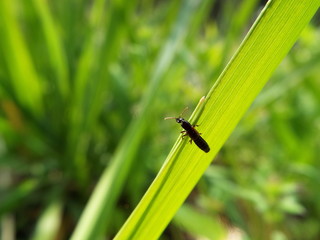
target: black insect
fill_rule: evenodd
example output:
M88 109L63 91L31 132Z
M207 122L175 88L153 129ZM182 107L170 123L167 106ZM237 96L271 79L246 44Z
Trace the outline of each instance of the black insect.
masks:
M177 123L179 123L184 130L180 132L185 134L181 137L189 136L190 138L190 142L191 144L193 140L197 146L202 150L207 153L210 151L210 148L206 141L200 136L201 134L194 128L199 125L191 125L188 121L181 117L187 108L179 115L181 116L177 117L166 117L165 120L170 119L175 119Z

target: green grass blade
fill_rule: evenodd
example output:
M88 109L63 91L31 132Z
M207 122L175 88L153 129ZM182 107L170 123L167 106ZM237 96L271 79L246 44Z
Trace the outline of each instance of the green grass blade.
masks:
M75 176L82 182L86 182L88 177L85 153L87 150L88 144L88 140L86 131L88 131L88 118L92 117L88 109L88 105L92 108L90 92L92 86L89 82L97 81L92 78L96 70L95 65L95 60L100 58L99 48L101 43L97 44L97 39L100 31L105 25L105 21L102 20L105 1L94 1L92 8L90 10L90 15L86 38L84 41L83 49L77 63L77 71L75 72L73 93L70 102L70 117L69 115L70 127L68 137L68 155L71 160L70 164L74 171Z
M0 47L6 62L9 73L12 79L10 83L16 98L20 104L36 115L38 115L43 111L42 100L43 88L31 57L23 37L19 30L20 28L14 13L15 1L0 1L0 29L1 33L0 42Z
M69 77L67 60L57 28L54 23L52 15L48 7L48 2L44 0L33 0L32 3L34 6L38 15L40 21L42 25L42 29L44 33L48 51L48 58L50 59L52 68L54 69L54 73L56 76L56 80L59 92L64 99L66 98L69 92Z
M0 216L6 213L8 213L18 205L28 196L32 194L38 188L39 184L39 182L33 179L25 181L19 185L12 191L4 196L1 196L0 203Z
M79 60L75 80L75 90L72 98L70 120L72 128L68 137L69 150L71 158L75 167L75 172L83 182L88 181L87 160L84 156L88 148L89 141L87 135L95 124L104 107L105 102L101 100L109 94L107 90L110 85L111 78L109 74L110 67L118 56L123 44L123 40L126 39L128 20L133 12L134 0L129 4L125 1L112 2L108 7L107 15L105 11L106 0L96 0L91 8L90 17L90 22L88 30L89 33L84 43L84 50ZM97 68L97 62L101 62L105 67L101 68ZM102 38L101 32L106 30L105 34Z
M207 96L207 101L203 113L200 117L198 123L202 123L199 130L210 145L211 151L206 154L193 145L186 144L187 140L178 139L178 146L173 148L160 172L135 210L114 239L121 240L158 239L160 235L213 159L216 154L229 136L246 111L272 74L298 38L301 31L308 23L319 7L319 0L279 0L275 1L269 1L243 42L239 49Z
M57 201L53 201L55 202L50 203L47 207L38 221L35 231L32 237L32 240L42 240L40 239L52 240L56 239L58 234L62 216L62 206L61 202Z

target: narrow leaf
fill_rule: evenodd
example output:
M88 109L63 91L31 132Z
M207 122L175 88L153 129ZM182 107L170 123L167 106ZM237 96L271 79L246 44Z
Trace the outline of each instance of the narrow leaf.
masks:
M188 139L178 140L178 146L173 148L160 172L139 204L115 238L119 240L157 239L207 168L223 144L227 139L239 121L279 64L286 55L297 39L301 31L308 23L319 7L319 0L275 0L268 3L256 21L238 50L208 94L207 101L203 113L197 122L201 123L199 130L212 148L209 153L205 153L192 144L187 144Z

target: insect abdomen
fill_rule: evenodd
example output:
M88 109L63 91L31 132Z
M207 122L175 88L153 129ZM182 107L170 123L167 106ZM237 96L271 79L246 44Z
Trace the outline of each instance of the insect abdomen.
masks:
M197 146L202 150L207 153L210 151L210 148L206 141L199 135L197 138L193 139L192 139Z
M195 143L200 149L207 153L210 151L210 148L206 141L201 137L199 133L189 122L184 120L184 121L181 126L185 129L188 135Z

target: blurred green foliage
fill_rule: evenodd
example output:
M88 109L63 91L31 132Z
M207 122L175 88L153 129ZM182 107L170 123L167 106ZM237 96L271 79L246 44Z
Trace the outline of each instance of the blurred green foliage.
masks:
M127 128L140 112L143 104L141 100L155 71L158 57L177 19L182 3L178 1L48 1L43 0L21 1L0 0L0 105L0 233L4 240L14 236L18 239L68 239L74 229L95 185L124 137ZM262 92L187 201L184 207L164 233L161 239L184 239L201 235L189 220L203 221L203 233L213 231L230 233L237 232L244 239L320 239L320 196L318 192L320 144L319 136L320 130L320 32L316 20L305 30L300 39ZM151 109L148 113L141 139L132 153L133 163L125 177L125 184L119 187L120 196L115 196L116 204L113 209L112 220L108 222L106 238L111 238L118 230L137 203L161 166L179 131L176 125L163 122L163 116L178 115L185 106L194 107L198 100L206 93L237 47L261 8L258 1L253 0L229 1L203 1L198 4L191 19L185 39L175 49L176 53L169 69L162 74L163 79L157 90ZM221 218L225 224L218 224Z

